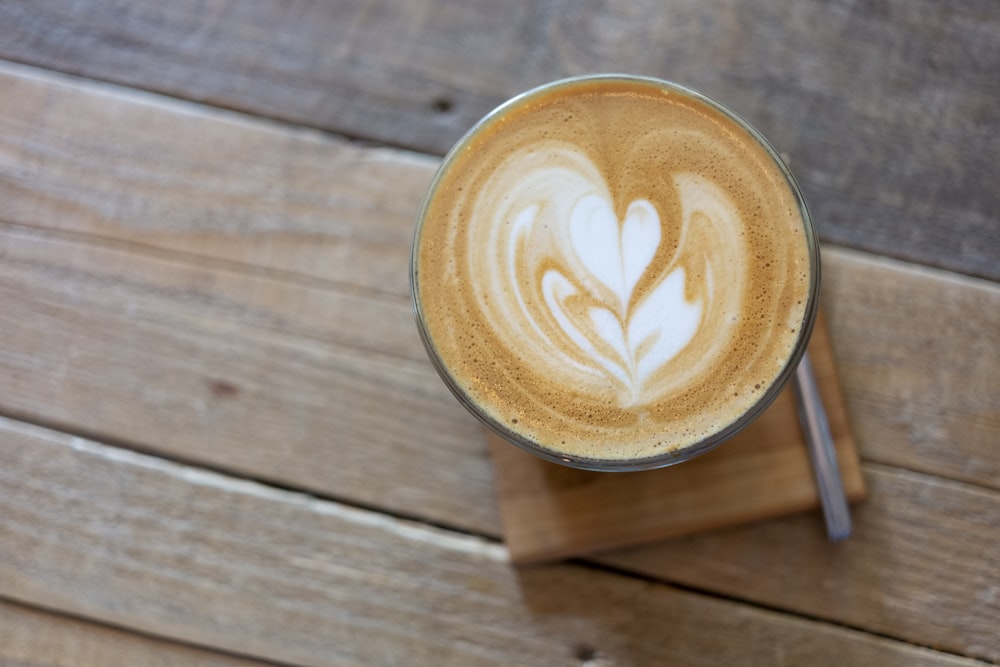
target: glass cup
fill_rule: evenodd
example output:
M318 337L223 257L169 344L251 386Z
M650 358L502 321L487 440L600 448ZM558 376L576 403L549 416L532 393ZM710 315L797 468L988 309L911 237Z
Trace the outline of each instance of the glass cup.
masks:
M410 262L410 278L411 296L418 330L431 361L446 384L461 404L485 425L508 442L548 461L580 469L600 471L631 471L658 468L682 462L709 451L742 430L769 406L793 375L806 349L815 319L820 281L820 260L818 240L805 202L793 177L775 149L756 129L727 107L689 88L664 80L621 74L599 74L560 80L534 88L505 102L488 114L469 130L446 155L430 186L417 218ZM809 267L805 309L797 341L788 354L780 371L748 409L722 429L689 445L656 455L633 458L615 458L603 459L564 453L545 446L492 416L491 412L471 397L443 358L427 325L420 293L421 271L419 249L429 206L436 196L445 174L457 156L461 155L486 127L539 98L565 87L581 83L622 81L647 83L706 105L733 121L742 132L766 152L791 191L801 219L807 248Z

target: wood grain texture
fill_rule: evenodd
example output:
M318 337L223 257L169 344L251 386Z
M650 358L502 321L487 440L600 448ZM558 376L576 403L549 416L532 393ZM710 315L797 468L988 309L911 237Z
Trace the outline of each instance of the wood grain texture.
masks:
M5 203L0 240L0 378L0 411L223 470L487 535L499 535L488 457L478 424L453 400L422 355L410 318L404 277L412 216L436 161L395 151L359 148L341 140L10 66L0 72L4 95L0 96L0 199ZM824 251L824 302L853 422L864 458L981 486L976 492L995 493L1000 471L995 445L999 440L995 333L1000 327L1000 288L987 282L826 247ZM934 599L949 607L969 597L949 586L978 585L985 552L961 550L950 562L923 555L927 568L901 612L894 599L859 594L857 585L901 590L906 571L886 566L912 545L942 546L950 515L930 514L936 523L916 517L883 540L870 538L872 579L857 582L848 569L819 570L814 562L789 559L787 577L847 590L864 605L835 612L861 629L874 619L911 641L945 646L954 641L935 616ZM718 555L718 569L738 571L761 547L734 541ZM252 149L266 167L239 180L240 145ZM873 525L898 519L875 493L865 508ZM820 619L830 598L802 595L795 605ZM342 273L337 262L309 261L338 251L337 238L346 239L338 257L359 257ZM796 525L821 542L821 522L809 516ZM930 493L917 474L901 498ZM779 530L765 539L771 548L789 538ZM926 343L944 337L954 343L946 352ZM278 244L283 229L308 229ZM271 176L283 174L275 191L266 189ZM742 598L741 583L724 594ZM257 219L252 232L236 223ZM310 167L293 168L302 155Z
M157 284L156 274L174 267L168 262L136 263L134 253L96 252L88 246L53 244L44 263L17 254L22 239L11 233L0 256L1 331L0 366L7 390L0 399L3 411L160 452L248 476L403 513L417 512L425 518L467 528L498 525L488 455L478 423L455 402L426 359L414 361L387 353L356 349L330 340L248 323L268 308L237 301L229 313L217 307L223 298L201 296L197 271ZM396 321L413 328L408 305L399 304ZM48 289L32 289L39 272L49 275ZM83 267L55 259L72 256L90 258ZM100 277L106 267L118 274Z
M510 445L497 435L489 434L504 540L515 564L542 562L642 544L820 508L820 501L798 416L793 388L787 386L765 412L737 435L713 451L679 465L648 471L614 474L577 470L550 463ZM850 502L864 499L865 489L856 448L846 414L822 312L809 342L809 353L835 445L844 488Z
M105 667L121 665L131 667L265 667L266 663L226 655L138 635L85 621L53 614L0 600L0 663L6 667Z
M2 220L80 232L313 278L361 290L408 295L406 264L416 211L439 160L394 150L364 149L341 140L331 140L316 132L286 128L159 97L78 82L66 77L0 64L0 158L4 167L0 190L4 203Z
M835 322L832 341L857 438L864 458L931 474L971 481L1000 489L1000 458L996 446L1000 439L1000 290L996 284L832 248L824 254L824 299L831 322Z
M976 662L831 625L805 620L576 565L560 565L519 572L509 566L504 549L495 543L220 475L10 421L0 419L0 512L5 516L0 543L0 585L5 594L134 629L300 665L578 665L590 661L618 665L816 664L971 665Z
M350 348L250 324L229 312L213 318L214 302L154 281L165 267L186 268L183 262L154 262L134 249L110 257L86 241L61 248L61 242L27 260L7 233L0 268L0 329L3 333L0 362L7 389L1 399L4 411L55 421L69 430L100 433L178 458L491 535L500 535L489 462L478 423L456 404L428 364L368 353L361 357ZM869 576L857 579L853 568L835 565L840 551L827 549L818 514L792 524L769 522L713 551L717 570L759 574L746 563L775 563L777 549L796 553L801 542L820 559L782 558L785 581L822 581L824 596L797 585L777 596L772 588L756 589L744 580L720 584L725 594L781 606L793 595L796 608L819 618L828 614L830 589L853 600L835 609L845 623L863 628L874 619L907 640L950 647L957 639L954 629L940 623L939 607L960 609L978 594L990 594L987 538L980 532L965 540L955 540L953 517L976 515L993 522L1000 513L997 492L974 486L962 491L939 512L935 492L942 479L908 475L898 498L875 487L857 520L876 527L851 538L863 544L856 568L865 567ZM670 568L655 575L678 583L700 585L699 569ZM894 566L901 559L922 565L915 579L911 569ZM104 268L118 274L116 291L101 276ZM139 263L129 269L122 256ZM255 312L242 305L235 312Z
M601 562L662 579L726 594L738 590L745 599L812 614L820 610L825 618L898 636L902 626L909 641L994 661L1000 660L1000 636L996 632L1000 606L1000 494L923 475L875 465L866 466L869 500L853 509L854 535L842 544L829 545L820 521L804 515L686 538L603 557Z
M1000 109L995 102L1000 94L1000 9L993 0L939 2L934 0L767 2L673 0L669 2L597 0L581 7L566 0L537 0L508 7L487 1L420 0L403 4L366 0L234 3L222 0L84 2L8 0L0 3L0 57L121 83L345 134L441 154L478 118L501 101L525 89L562 76L601 71L626 71L674 79L717 97L747 117L790 158L825 240L993 279L1000 279L1000 191L991 185L1000 179Z

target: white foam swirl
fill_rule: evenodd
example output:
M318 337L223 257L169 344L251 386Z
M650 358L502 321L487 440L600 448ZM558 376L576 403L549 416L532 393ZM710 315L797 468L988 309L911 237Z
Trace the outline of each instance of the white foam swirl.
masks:
M672 179L681 205L681 220L665 222L680 228L677 246L672 253L660 248L665 224L653 203L643 198L632 201L619 221L609 188L594 164L569 144L552 144L541 150L523 151L508 159L478 196L468 230L469 266L477 299L491 326L506 340L514 341L515 351L533 369L568 386L611 389L623 406L647 403L696 372L698 363L670 375L659 372L692 343L712 314L713 328L703 354L709 354L728 340L727 314L737 313L742 290L737 285L716 291L713 264L724 267L726 276L742 276L742 250L738 216L723 192L700 176L678 174ZM692 236L725 240L721 257L688 252L686 241ZM688 285L691 269L700 278L698 285ZM699 243L698 248L721 247L716 243Z

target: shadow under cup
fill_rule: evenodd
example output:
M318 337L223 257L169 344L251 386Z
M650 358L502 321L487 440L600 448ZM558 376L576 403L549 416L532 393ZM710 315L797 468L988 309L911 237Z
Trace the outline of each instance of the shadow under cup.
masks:
M582 469L601 471L630 471L657 468L679 463L704 453L739 432L767 408L791 378L807 346L816 315L820 276L819 245L806 205L796 183L776 151L761 134L731 110L697 92L667 81L629 75L603 74L560 80L528 91L499 106L470 129L448 153L433 180L418 215L410 261L410 288L418 330L433 364L452 393L476 417L505 440L548 461ZM491 336L508 326L510 319L498 315L470 327L462 314L474 307L468 299L458 308L438 310L427 298L464 290L477 274L468 272L469 255L455 251L462 245L454 239L463 239L475 227L469 219L469 210L486 210L499 224L520 228L541 219L539 211L553 210L555 226L567 221L560 238L579 239L579 211L580 201L588 200L586 195L576 196L571 214L558 217L558 204L493 211L488 203L493 189L500 193L494 200L502 203L536 187L563 187L577 194L584 192L574 169L583 173L593 166L588 164L563 171L556 169L540 170L537 177L513 186L510 197L505 193L506 179L517 179L540 151L521 151L525 155L513 160L503 147L504 135L495 131L516 117L528 118L536 105L554 97L572 100L575 94L629 86L670 96L670 99L705 109L725 120L739 135L736 141L759 152L787 198L789 219L797 220L790 234L796 236L804 266L800 273L795 321L782 334L787 341L779 358L771 360L776 371L771 371L766 380L751 387L738 412L714 427L679 445L668 439L660 451L643 450L635 456L601 456L599 451L576 452L555 442L566 437L558 428L551 428L543 438L518 425L520 410L517 391L508 392L508 384L516 384L518 352L526 346L551 344L557 337L520 336L505 332L502 344L483 345L475 338L478 329L492 329ZM630 347L630 316L642 306L636 306L646 275L631 276L623 258L625 293L619 289L622 318L619 349L636 354L656 345L647 341ZM532 296L518 292L512 301L530 310L534 302L565 294L602 294L603 286L567 288L568 280L549 273L548 286ZM558 308L537 317L537 323L550 320L562 322L560 336L576 343L558 342L575 354L590 344L587 334L580 334L580 319L574 320ZM475 244L477 256L494 257L498 272L516 270L506 266L515 251L524 252L529 237L513 235L509 250L490 248L495 235L485 233L486 242ZM641 211L634 214L630 206L628 213L614 215L619 235L615 250L623 256L628 227L642 229ZM638 372L634 355L631 365L606 363L610 384L620 385ZM596 143L604 146L615 145L616 128L603 133L594 124L584 125ZM682 229L673 246L656 238L662 253L680 257L682 242L693 234ZM700 320L696 327L705 328L714 302L707 298L697 302ZM586 256L589 250L578 248L576 262L601 273L603 264ZM448 216L460 221L445 235L433 226L443 225L441 211L454 212ZM765 272L753 284L765 294L771 286L764 269L754 266L752 271ZM473 288L487 300L507 298L489 292L497 282ZM565 386L566 404L579 398L579 386ZM630 427L627 423L615 432L616 443L628 440ZM499 368L497 373L469 370L468 358L484 368ZM620 173L607 165L596 167L598 176ZM447 352L467 345L472 351L465 357ZM602 308L590 308L591 320L598 321ZM748 251L744 253L748 267L755 260ZM575 157L568 156L561 165L574 164ZM590 223L599 237L602 227L596 223ZM671 406L666 402L655 409L670 411ZM451 283L432 277L450 275ZM666 225L661 225L664 240L669 237ZM557 357L561 353L553 349L543 353ZM508 174L495 177L504 165ZM681 294L686 293L681 272ZM709 366L715 357L705 354ZM653 128L660 134L672 129ZM427 318L437 318L432 327ZM539 120L551 124L552 117ZM568 124L580 119L566 118ZM566 334L579 334L576 339ZM676 358L683 358L683 349ZM636 291L628 292L630 284Z

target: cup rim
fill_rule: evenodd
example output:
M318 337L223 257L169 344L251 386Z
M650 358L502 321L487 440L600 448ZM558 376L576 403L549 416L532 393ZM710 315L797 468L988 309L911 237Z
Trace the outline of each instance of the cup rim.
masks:
M412 310L422 343L434 367L451 392L480 422L509 443L545 460L577 469L607 472L641 471L671 466L697 457L715 448L735 435L762 414L773 402L788 383L807 348L817 316L821 278L821 263L819 239L807 205L795 178L778 152L764 135L733 109L694 89L679 83L650 76L618 73L596 73L562 78L529 89L499 104L469 128L444 156L430 183L418 212L412 238L409 265L409 284ZM419 244L427 211L442 179L458 153L493 120L511 109L558 88L599 81L620 81L646 84L675 92L707 105L731 119L761 146L777 167L791 190L802 220L809 258L809 289L802 322L794 348L774 380L753 405L737 419L715 433L693 444L649 457L625 459L601 459L569 455L549 449L517 432L495 419L465 392L442 360L426 328L418 286Z

